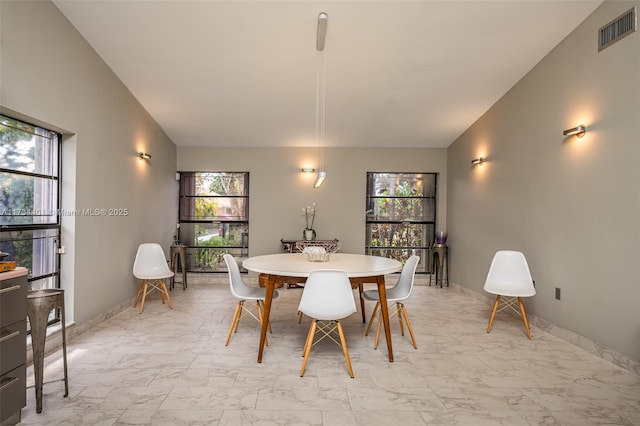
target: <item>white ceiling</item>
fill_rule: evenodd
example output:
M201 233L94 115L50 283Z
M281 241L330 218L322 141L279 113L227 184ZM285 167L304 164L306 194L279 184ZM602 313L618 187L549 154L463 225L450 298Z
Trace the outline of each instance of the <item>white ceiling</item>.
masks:
M326 48L326 147L447 147L581 22L603 1L599 0L403 1L191 1L143 0L103 1L53 0L60 9L178 146L263 147L315 146L315 108L318 53L315 48L317 17L321 11L329 14Z

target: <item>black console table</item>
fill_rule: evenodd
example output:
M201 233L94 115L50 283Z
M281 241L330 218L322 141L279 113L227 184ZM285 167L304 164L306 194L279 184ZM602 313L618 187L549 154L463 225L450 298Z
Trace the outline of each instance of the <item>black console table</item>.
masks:
M328 252L334 252L338 250L339 239L327 240L289 240L281 239L282 247L283 252L290 253L300 252L306 247L312 246L317 247L323 247Z

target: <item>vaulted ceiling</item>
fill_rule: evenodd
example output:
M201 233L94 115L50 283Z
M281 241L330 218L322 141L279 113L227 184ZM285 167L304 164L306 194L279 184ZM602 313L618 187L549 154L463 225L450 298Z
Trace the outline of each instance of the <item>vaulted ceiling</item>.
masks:
M588 0L558 1L539 0L461 1L285 1L143 0L101 1L53 0L57 6L178 146L263 147L316 146L315 133L316 87L318 56L315 45L318 13L325 12L329 15L326 43L326 147L447 147L579 24L603 1Z

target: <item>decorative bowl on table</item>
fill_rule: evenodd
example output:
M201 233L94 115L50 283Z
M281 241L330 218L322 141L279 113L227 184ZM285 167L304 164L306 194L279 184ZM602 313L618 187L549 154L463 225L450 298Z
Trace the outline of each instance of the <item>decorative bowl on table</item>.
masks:
M313 262L325 262L329 261L330 253L326 251L323 247L312 246L310 247L306 247L302 252L306 254L308 261Z
M4 260L5 258L9 256L9 253L6 253L0 252L0 261Z

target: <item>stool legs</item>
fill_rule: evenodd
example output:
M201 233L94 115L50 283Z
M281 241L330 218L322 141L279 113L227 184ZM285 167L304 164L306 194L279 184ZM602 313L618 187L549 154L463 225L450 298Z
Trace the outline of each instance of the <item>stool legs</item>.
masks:
M187 274L186 269L187 265L186 252L186 247L182 246L171 246L170 268L175 274L177 271L178 260L180 264L182 275L182 280L183 290L186 290L187 286ZM175 276L170 280L170 287L171 291L174 288Z
M56 308L60 308L61 313L63 363L65 388L64 397L68 397L68 377L66 343L66 330L64 304L64 294L62 290L40 290L28 293L28 299L27 312L31 329L33 358L33 364L35 380L36 406L36 413L42 413L42 395L44 360L47 328L49 313Z
M63 362L64 381L65 389L64 397L67 397L69 392L68 385L68 377L67 358L66 335L66 323L64 305L63 301L61 309L61 318L62 328L61 332L62 338Z

